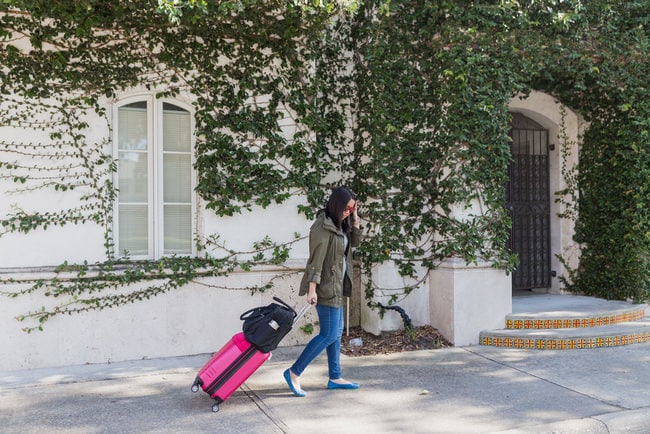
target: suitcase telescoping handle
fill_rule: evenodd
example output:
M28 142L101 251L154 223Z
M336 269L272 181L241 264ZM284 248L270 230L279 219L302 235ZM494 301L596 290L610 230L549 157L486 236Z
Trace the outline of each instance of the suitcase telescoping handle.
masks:
M300 311L299 311L294 319L293 324L294 325L303 317L312 305L310 304L306 304L306 305L302 307Z

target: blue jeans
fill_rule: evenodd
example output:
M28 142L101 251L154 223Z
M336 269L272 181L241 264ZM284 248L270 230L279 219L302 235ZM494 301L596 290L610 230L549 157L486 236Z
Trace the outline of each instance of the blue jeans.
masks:
M328 362L329 378L333 380L341 378L340 356L341 344L341 338L344 326L343 317L343 307L335 308L316 304L316 309L318 314L320 326L320 330L318 335L311 339L291 368L292 373L300 376L309 364L326 348Z

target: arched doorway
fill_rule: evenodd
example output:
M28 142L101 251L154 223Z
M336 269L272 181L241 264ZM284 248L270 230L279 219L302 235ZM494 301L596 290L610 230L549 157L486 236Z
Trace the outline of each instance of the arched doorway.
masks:
M509 247L519 258L519 265L512 275L512 291L550 288L551 282L550 200L549 175L549 131L535 121L520 113L512 113L511 150L513 159L509 167L509 181L507 185L507 199L512 219Z

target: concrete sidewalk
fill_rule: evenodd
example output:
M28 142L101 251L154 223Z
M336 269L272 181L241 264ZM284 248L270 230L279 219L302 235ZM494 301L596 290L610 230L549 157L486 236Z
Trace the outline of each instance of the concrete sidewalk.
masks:
M477 346L342 359L345 377L360 382L362 387L357 391L326 390L326 360L320 356L303 375L302 385L308 394L305 398L293 397L281 375L302 348L281 348L215 413L211 412L212 400L203 392L194 394L189 390L197 371L210 355L0 373L0 431L4 433L58 432L73 433L179 433L194 432L297 433L308 432L327 433L360 432L386 433L559 432L591 433L650 432L650 343L611 348L559 351L513 350Z

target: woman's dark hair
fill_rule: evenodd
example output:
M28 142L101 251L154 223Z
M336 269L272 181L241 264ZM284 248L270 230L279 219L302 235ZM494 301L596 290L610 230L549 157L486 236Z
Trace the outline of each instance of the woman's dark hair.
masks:
M343 214L347 207L348 203L351 199L357 200L356 195L350 190L344 187L339 187L334 190L330 196L325 209L326 215L331 218L337 228L341 229L348 234L351 231L350 218L342 219Z

